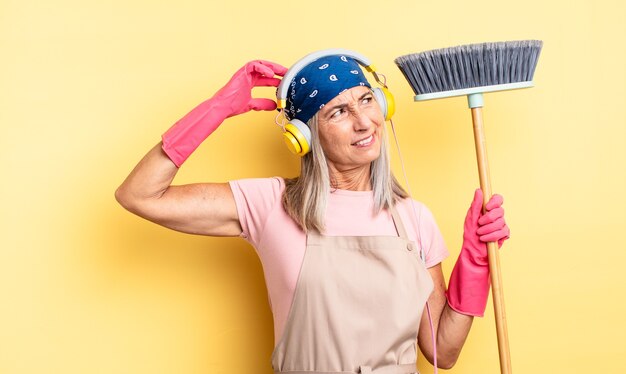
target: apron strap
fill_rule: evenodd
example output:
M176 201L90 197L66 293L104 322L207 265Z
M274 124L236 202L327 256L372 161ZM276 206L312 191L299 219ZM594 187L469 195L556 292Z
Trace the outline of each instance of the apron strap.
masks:
M392 206L390 209L393 221L399 236L404 239L408 241L410 241L406 230L402 220L400 216L395 207L396 206Z

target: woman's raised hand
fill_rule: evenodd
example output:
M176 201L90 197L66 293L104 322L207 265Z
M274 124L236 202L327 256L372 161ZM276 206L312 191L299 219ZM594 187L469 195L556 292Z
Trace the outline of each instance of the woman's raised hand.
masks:
M174 163L179 168L196 148L227 118L253 110L272 110L276 108L276 104L273 100L265 98L252 98L251 92L254 87L265 86L278 86L280 80L274 75L283 76L288 69L278 64L262 60L255 60L249 62L236 72L226 85L222 88L211 98L201 103L172 126L167 132L162 135L162 149Z
M251 92L254 87L271 86L276 87L280 84L280 79L274 77L275 75L282 76L286 73L287 68L273 62L261 60L255 60L248 63L236 72L227 84L214 95L213 99L221 101L228 105L228 108L224 108L228 117L244 113L251 110L265 110L267 111L276 109L276 103L274 100L265 98L252 98Z

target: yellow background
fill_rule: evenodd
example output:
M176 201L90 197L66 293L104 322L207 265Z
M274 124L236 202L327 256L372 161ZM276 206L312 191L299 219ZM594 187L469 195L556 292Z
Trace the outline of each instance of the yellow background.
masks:
M540 39L545 42L535 77L536 88L486 95L485 122L494 191L503 194L512 235L501 253L513 367L516 373L626 373L626 340L624 288L626 281L626 89L625 6L619 1L366 1L267 2L255 1L4 1L0 2L0 207L0 373L271 373L272 322L261 265L253 249L241 239L197 237L168 230L125 212L114 200L114 190L170 125L221 87L244 62L258 57L289 65L313 50L334 47L352 48L371 58L386 76L399 105L395 120L414 195L433 210L452 254L443 267L447 277L460 247L463 218L478 183L470 117L464 97L414 104L412 92L392 60L401 54L482 41ZM175 184L278 175L297 175L299 161L288 153L273 122L274 112L251 113L228 120L181 168ZM477 319L457 366L450 373L497 373L499 368L491 303L485 319ZM254 94L271 97L273 89L260 88ZM393 152L394 171L401 176L397 153ZM419 369L429 374L433 369L420 360Z

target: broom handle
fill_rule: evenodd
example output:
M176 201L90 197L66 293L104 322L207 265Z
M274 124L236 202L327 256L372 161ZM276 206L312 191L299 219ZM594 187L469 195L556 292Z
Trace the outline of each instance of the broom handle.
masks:
M506 374L511 374L511 363L503 293L500 266L498 246L496 242L488 242L487 245L492 293L495 315L500 364L501 373ZM485 139L483 128L482 107L471 108L475 142L478 164L480 183L481 188L483 192L483 211L492 194L490 180L489 169L486 150Z

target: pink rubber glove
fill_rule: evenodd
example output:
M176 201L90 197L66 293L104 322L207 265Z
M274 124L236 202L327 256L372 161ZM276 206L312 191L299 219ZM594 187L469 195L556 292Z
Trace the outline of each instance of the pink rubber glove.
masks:
M496 194L491 197L485 208L485 214L481 214L483 199L482 190L476 189L473 202L465 218L462 249L450 277L449 285L446 294L450 307L456 311L463 314L482 317L485 311L489 293L490 283L487 248L486 241L498 242L499 248L504 241L509 238L510 231L504 219L504 211L501 206L503 202L502 196Z
M251 91L253 87L264 86L272 86L277 87L281 80L273 75L283 76L288 69L271 61L255 60L248 63L236 72L227 84L222 88L211 98L201 103L171 127L167 132L162 135L162 148L178 168L202 142L227 118L253 110L275 110L277 105L275 101L265 98L252 98Z

